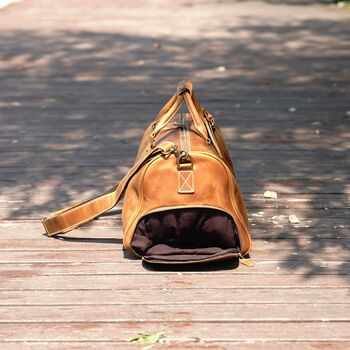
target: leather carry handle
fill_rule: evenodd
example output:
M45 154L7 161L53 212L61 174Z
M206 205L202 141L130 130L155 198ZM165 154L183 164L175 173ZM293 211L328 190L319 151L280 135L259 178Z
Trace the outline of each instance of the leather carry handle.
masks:
M164 142L149 154L145 156L133 166L121 181L118 186L112 188L103 194L85 201L52 213L49 217L43 219L42 223L48 236L52 236L58 234L67 232L92 220L96 217L113 208L118 202L122 196L127 185L131 179L137 172L147 161L158 153L167 152L169 148L173 146L173 142Z
M193 90L193 83L188 80L184 80L179 83L177 87L177 91L173 97L166 103L156 117L156 121L154 129L152 133L155 136L169 121L175 114L185 100L186 104L191 115L195 125L197 129L204 139L207 140L209 136L203 119L204 119L202 108L199 103L197 98Z
M188 91L192 96L193 90L193 84L191 81L187 80L183 80L178 83L176 92L162 108L158 114L155 119L157 121L161 121L161 119L165 120L165 125L169 119L173 116L181 105L183 100L183 99L181 95L186 91ZM199 106L199 110L201 110L200 106L197 99L196 100L196 105Z

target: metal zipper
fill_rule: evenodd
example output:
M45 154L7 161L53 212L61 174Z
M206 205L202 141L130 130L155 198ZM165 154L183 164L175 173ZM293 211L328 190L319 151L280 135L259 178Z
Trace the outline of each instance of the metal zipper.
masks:
M191 151L190 138L190 134L189 132L191 121L188 120L187 115L188 114L183 113L179 115L180 139L181 149L187 152Z
M222 152L221 154L220 148L217 143L216 138L214 133L216 128L215 124L215 120L212 114L210 113L205 109L203 109L203 112L205 119L204 119L209 136L208 140L208 144L210 144L212 143L214 148L217 152L220 158L223 159Z

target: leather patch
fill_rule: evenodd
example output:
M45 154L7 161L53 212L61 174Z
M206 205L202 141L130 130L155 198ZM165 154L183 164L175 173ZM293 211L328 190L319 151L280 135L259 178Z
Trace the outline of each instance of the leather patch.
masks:
M193 170L182 170L178 171L178 193L193 193L195 192L194 187L194 175Z

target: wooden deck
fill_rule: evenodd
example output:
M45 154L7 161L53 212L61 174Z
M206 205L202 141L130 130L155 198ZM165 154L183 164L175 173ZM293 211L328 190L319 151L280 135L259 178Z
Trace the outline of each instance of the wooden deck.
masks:
M349 256L350 196L349 174L350 118L350 13L336 7L309 1L195 1L162 1L24 0L0 10L0 349L141 349L141 345L128 344L127 339L140 333L166 332L166 343L154 349L350 349ZM246 198L254 241L253 257L255 268L241 266L236 270L232 263L192 270L151 270L122 251L121 206L99 219L58 239L49 239L44 234L39 220L51 211L99 193L116 184L132 163L142 131L184 77L195 82L201 102L216 115L229 143L239 182ZM277 191L278 199L263 198L265 190ZM293 225L287 221L290 214L298 215L301 224Z

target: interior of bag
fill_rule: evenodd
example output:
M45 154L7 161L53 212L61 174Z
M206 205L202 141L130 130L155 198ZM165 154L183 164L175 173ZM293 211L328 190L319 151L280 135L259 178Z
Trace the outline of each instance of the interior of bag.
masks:
M232 256L240 251L240 245L238 236L236 226L231 216L222 211L209 208L182 208L156 212L147 215L140 219L137 225L132 242L132 248L147 261L151 262L184 263L198 262L202 260L213 259L213 260Z

